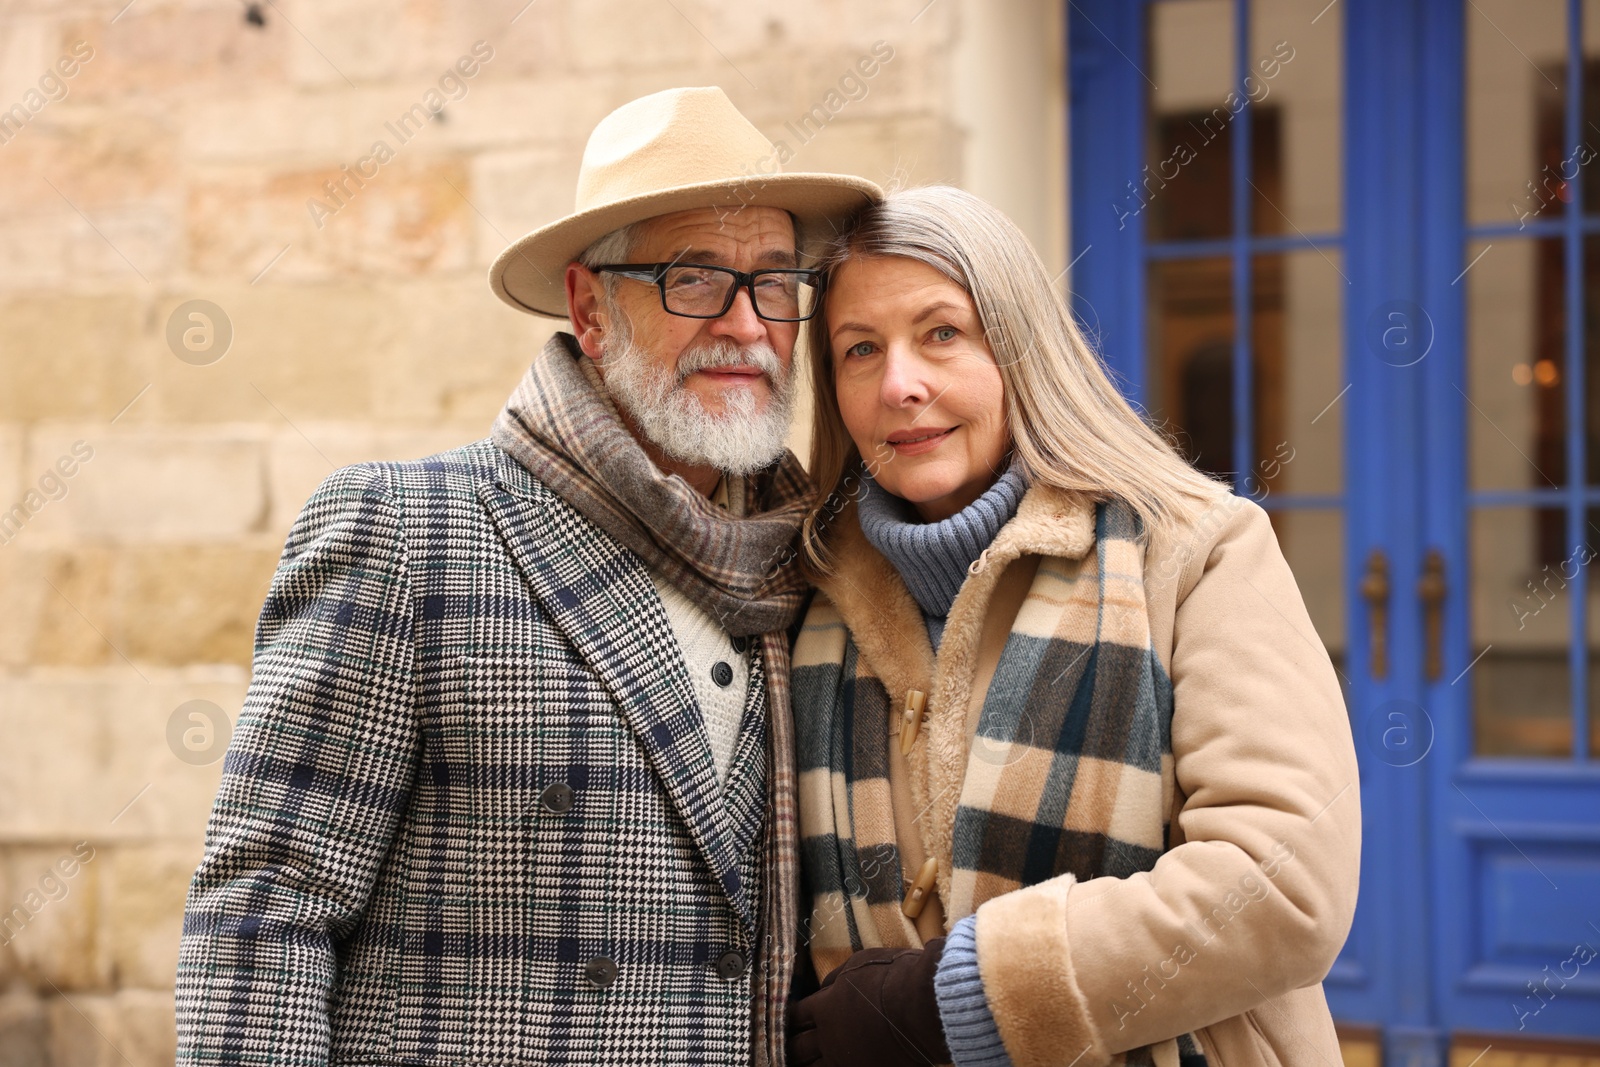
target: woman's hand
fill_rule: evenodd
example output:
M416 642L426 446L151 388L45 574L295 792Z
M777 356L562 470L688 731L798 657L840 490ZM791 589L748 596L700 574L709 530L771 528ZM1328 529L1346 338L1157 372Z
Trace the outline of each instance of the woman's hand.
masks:
M929 941L924 949L876 948L859 951L828 975L817 992L795 1004L791 1016L788 1062L793 1067L920 1067L951 1062L935 998L934 980L944 943L943 937Z

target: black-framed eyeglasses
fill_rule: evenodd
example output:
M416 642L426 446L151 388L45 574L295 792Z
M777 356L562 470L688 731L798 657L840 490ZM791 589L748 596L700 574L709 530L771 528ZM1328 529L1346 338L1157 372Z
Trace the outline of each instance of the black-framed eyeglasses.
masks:
M808 269L774 268L744 272L721 266L670 263L598 265L594 271L611 273L657 285L664 310L671 314L690 318L713 319L728 313L740 289L747 291L756 314L764 320L787 322L805 321L815 315L824 283L822 271Z

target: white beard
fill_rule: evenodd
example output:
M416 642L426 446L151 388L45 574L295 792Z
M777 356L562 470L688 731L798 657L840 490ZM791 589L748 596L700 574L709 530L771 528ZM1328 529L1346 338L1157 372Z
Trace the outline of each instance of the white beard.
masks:
M793 399L792 376L786 372L771 346L763 342L743 347L723 339L683 352L673 372L656 365L650 356L633 343L631 328L625 327L608 340L601 362L607 391L649 441L670 458L686 464L711 467L731 475L747 475L774 463L783 454ZM723 412L715 415L705 409L697 395L682 386L689 374L706 368L744 364L759 367L765 374L771 391L764 409L757 411L758 397L752 389L739 387L723 390ZM613 313L612 322L626 322L625 316Z

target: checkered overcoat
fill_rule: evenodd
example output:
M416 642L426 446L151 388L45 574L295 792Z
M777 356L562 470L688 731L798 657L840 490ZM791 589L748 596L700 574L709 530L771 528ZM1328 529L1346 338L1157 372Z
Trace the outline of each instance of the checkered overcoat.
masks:
M179 1062L187 1064L618 1064L765 1062L761 1004L771 996L772 952L760 952L763 891L786 878L769 832L767 771L774 758L767 692L786 694L787 656L782 633L762 637L733 771L719 789L694 693L664 610L641 563L486 440L418 462L349 466L326 479L293 527L259 623L252 683L229 750L202 860L189 893L178 974Z

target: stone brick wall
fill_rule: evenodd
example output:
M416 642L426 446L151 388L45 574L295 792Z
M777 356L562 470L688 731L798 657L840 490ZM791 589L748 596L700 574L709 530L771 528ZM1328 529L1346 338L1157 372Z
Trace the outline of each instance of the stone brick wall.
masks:
M673 85L718 83L761 128L792 150L791 169L849 170L882 181L961 181L966 137L950 72L971 2L910 0L715 3L710 0L145 0L76 3L20 0L0 4L0 142L0 814L0 1067L171 1063L174 1043L171 994L184 892L196 862L228 732L248 684L253 626L287 528L309 492L336 464L416 456L481 437L551 324L514 313L491 297L484 271L505 242L569 210L581 144L598 118L627 99ZM894 52L861 90L842 80L879 40ZM376 171L357 189L341 167ZM381 139L393 157L371 158Z

